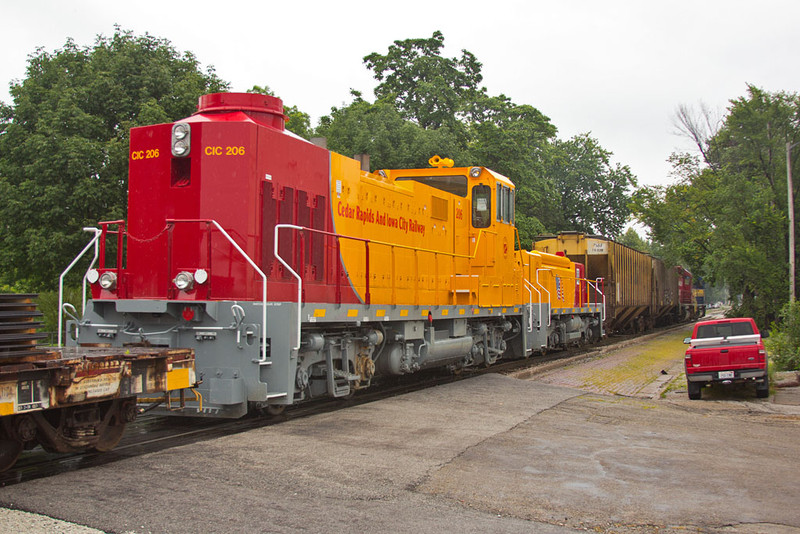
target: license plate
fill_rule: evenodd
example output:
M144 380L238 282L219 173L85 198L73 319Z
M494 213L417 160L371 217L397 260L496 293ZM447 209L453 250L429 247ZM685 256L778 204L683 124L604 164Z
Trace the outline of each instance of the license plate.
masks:
M733 371L720 371L719 374L719 379L731 379L735 378L735 372Z

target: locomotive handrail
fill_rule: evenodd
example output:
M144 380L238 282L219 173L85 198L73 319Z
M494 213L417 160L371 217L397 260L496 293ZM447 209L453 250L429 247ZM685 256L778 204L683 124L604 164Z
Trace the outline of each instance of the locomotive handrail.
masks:
M529 306L530 314L529 312L527 331L532 333L533 329L533 302L532 293L528 286L529 282L523 277L524 286L527 291L529 295Z
M110 233L117 234L117 255L115 271L118 277L120 276L123 262L123 254L124 246L123 239L128 235L125 230L126 224L124 220L117 220L113 221L103 221L99 223L102 228L103 239L100 242L100 268L105 268L106 248L106 241L105 234ZM115 225L119 228L115 231L108 230L108 226Z
M298 284L297 323L297 328L296 345L292 350L293 354L299 352L301 344L302 309L302 292L303 282L302 277L279 255L279 245L278 236L280 228L288 228L303 231L305 227L289 224L276 224L274 228L274 254L277 260L297 279Z
M176 324L171 327L165 330L153 332L146 332L140 327L138 331L130 330L124 327L121 331L124 334L133 337L138 336L144 338L148 336L161 335L169 333L174 331L180 329L180 325Z
M551 326L552 306L551 295L549 291L540 283L539 278L539 272L542 271L552 272L551 269L536 269L536 283L547 293L548 303L548 322L547 327Z
M485 232L481 230L476 244L475 253L471 255L454 253L429 249L365 238L345 235L318 229L289 224L276 224L274 240L276 244L275 247L275 255L279 262L290 270L293 276L299 280L300 276L289 266L277 252L278 232L278 228L283 228L294 229L302 232L306 231L340 239L348 239L354 241L364 242L367 248L366 253L366 263L367 275L365 279L365 304L370 305L369 290L369 245L371 244L391 247L393 249L397 248L409 250L416 252L430 253L436 255L442 255L454 258L475 259L475 254L477 254L477 248L480 241L480 235Z
M267 276L249 256L235 241L217 221L212 219L166 219L167 225L178 223L198 223L213 224L257 273L262 279L262 322L261 357L257 360L253 360L253 363L257 363L260 365L267 365L271 363L267 358L267 352L266 348L267 340Z
M58 321L57 345L58 349L62 347L62 336L63 310L64 306L63 297L63 283L66 275L84 255L92 245L95 245L95 255L87 271L83 278L82 307L82 316L85 312L86 302L86 278L88 271L93 267L99 256L99 238L102 233L100 229L90 227L86 227L82 230L89 232L94 232L94 236L84 248L73 260L60 276L59 281Z
M279 229L292 229L301 232L309 232L336 238L338 244L338 239L347 239L364 243L366 250L364 304L371 305L369 275L369 244L379 245L409 250L416 252L426 252L436 255L440 254L454 258L475 259L483 230L479 234L474 254L468 255L439 251L406 245L340 234L323 230L284 223L274 225L274 256L288 271L292 277L298 281L297 300L297 333L296 346L292 349L298 352L301 345L302 305L303 279L301 275L295 271L279 253ZM337 275L337 291L340 282Z
M605 323L606 317L606 299L604 291L600 290L599 287L600 283L605 280L602 278L596 278L594 285L591 280L586 280L588 285L594 289L596 293L602 295L602 308L601 321Z
M601 293L593 282L597 282L597 280L592 280L585 278L575 278L574 280L577 282L585 282L587 286L595 290L595 300L593 301L591 300L591 296L587 294L587 299L586 306L591 307L593 303L595 306L601 301L597 300L597 293ZM579 307L584 308L582 289L578 289L575 293L580 292L579 297ZM580 287L580 284L577 285Z
M533 308L532 293L530 290L532 289L538 293L539 299L539 311L537 328L541 328L542 306L542 294L528 279L524 278L523 279L527 287L526 288L530 296L530 302L531 311ZM529 318L529 326L528 331L531 332L533 331L533 317L532 312Z
M366 266L364 303L370 305L369 267L369 245L370 243L414 250L426 251L426 250L408 246L397 244L344 235L317 229L288 224L276 224L274 228L274 254L276 258L289 272L297 281L298 285L297 294L297 332L296 345L292 351L299 351L301 345L302 303L303 280L301 275L297 273L279 253L279 230L284 228L296 230L302 232L306 231L336 238L338 244L338 239L342 238L365 243ZM435 251L427 251L436 254L438 253L449 254ZM338 289L339 279L337 275L337 287Z

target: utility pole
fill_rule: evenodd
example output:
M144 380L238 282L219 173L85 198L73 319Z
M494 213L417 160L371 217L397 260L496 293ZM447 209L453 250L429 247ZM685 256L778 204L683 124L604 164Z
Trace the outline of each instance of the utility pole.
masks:
M791 149L800 144L800 142L792 144L787 141L786 146L787 186L789 225L789 258L790 272L789 276L790 280L790 303L794 303L796 294L795 273L796 266L795 259L795 230L794 211L793 190L791 160Z

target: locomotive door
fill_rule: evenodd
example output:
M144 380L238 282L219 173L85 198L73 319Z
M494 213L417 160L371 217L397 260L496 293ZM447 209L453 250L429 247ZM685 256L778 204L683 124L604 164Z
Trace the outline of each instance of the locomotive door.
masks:
M469 273L469 261L466 257L470 255L469 240L469 208L467 199L456 198L453 203L454 214L453 215L454 229L453 236L453 252L458 256L455 260L455 271L458 273Z
M477 280L473 281L470 271L470 263L469 256L471 255L469 226L470 222L470 208L469 199L456 197L453 202L453 245L452 249L455 256L453 261L454 269L452 274L453 278L451 289L453 297L451 303L468 305L473 303L474 293L477 289Z

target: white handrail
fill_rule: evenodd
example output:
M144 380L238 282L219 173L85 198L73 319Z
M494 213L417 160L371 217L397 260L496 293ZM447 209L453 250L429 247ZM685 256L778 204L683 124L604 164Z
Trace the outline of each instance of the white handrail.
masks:
M525 278L523 280L525 284L525 288L529 295L529 312L527 332L533 332L533 308L532 293L529 287L528 288L529 283Z
M212 219L166 219L167 224L184 223L209 223L214 225L256 272L262 279L262 330L261 357L257 360L253 360L253 363L264 364L272 364L267 359L267 350L266 352L267 341L267 276L249 256L235 241L217 221Z
M527 287L526 288L530 296L530 302L531 310L533 309L532 296L531 288L538 293L539 299L539 311L537 328L541 328L542 306L542 294L528 279L523 279ZM529 318L529 327L528 331L532 333L533 327L533 315L531 314Z
M276 258L291 274L298 281L297 302L297 328L296 345L292 350L295 352L299 351L301 344L301 332L302 316L301 312L302 302L302 279L283 258L279 255L279 242L278 237L279 229L286 228L303 231L304 227L290 224L276 224L274 228L274 254Z
M551 272L551 269L536 269L536 282L542 290L546 292L548 296L548 305L549 309L548 314L548 322L547 327L551 326L552 305L551 296L550 292L540 283L539 278L539 272L544 271Z
M599 288L599 284L602 278L597 278L594 284L587 279L587 284L595 290L597 295L598 294L602 295L602 308L601 321L605 323L606 315L606 299L605 295Z
M267 276L249 256L233 239L221 226L217 221L212 219L208 221L213 224L234 247L258 274L262 279L262 335L261 358L258 360L253 360L253 363L263 364L268 363L266 350L267 336ZM194 221L197 222L207 222L205 221Z
M102 233L102 230L90 227L86 227L82 229L88 232L94 232L94 236L84 248L73 260L69 265L62 273L59 278L59 292L58 315L57 342L57 347L62 348L63 318L63 283L66 275L84 255L92 245L95 245L95 255L87 271L92 268L99 255L98 244L99 237ZM85 313L86 299L86 274L84 274L83 281L83 303L82 314Z

